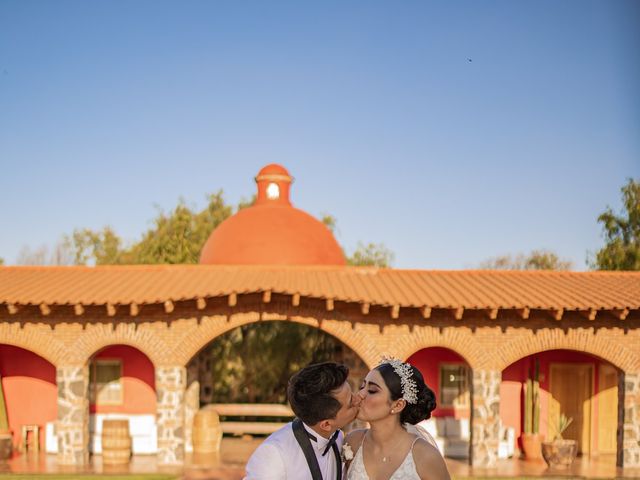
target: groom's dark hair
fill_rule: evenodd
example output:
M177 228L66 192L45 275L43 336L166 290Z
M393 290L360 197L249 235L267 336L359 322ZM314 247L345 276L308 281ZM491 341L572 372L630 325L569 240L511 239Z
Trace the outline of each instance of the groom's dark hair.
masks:
M350 370L344 365L333 362L326 362L307 366L292 376L288 384L287 393L289 402L293 411L298 418L308 425L312 426L325 419L334 419L342 404L330 393L342 386L346 381Z

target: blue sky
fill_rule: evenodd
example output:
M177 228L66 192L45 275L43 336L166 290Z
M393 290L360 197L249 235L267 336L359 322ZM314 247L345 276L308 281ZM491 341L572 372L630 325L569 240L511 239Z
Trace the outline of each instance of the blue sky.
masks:
M491 256L547 248L574 262L576 269L585 269L586 254L603 244L597 218L607 205L620 208L620 188L628 177L640 178L640 3L635 1L445 2L275 2L115 1L111 2L0 0L0 257L13 264L23 246L54 245L60 236L79 227L96 228L109 225L131 242L148 228L158 206L170 210L182 196L190 205L204 206L206 194L222 188L231 204L254 193L253 177L264 164L275 162L285 165L296 179L292 192L293 204L317 216L328 212L338 218L338 239L350 252L359 241L382 242L396 254L396 268L445 269L472 268Z

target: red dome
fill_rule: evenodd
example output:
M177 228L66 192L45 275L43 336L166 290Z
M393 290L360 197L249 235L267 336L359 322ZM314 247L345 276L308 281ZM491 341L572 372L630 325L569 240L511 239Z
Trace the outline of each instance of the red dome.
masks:
M218 226L209 237L201 253L200 264L262 264L295 265L346 265L345 259L342 251L329 229L321 222L305 212L293 207L289 200L289 189L293 179L285 168L275 163L264 167L255 178L258 188L255 205L241 210Z

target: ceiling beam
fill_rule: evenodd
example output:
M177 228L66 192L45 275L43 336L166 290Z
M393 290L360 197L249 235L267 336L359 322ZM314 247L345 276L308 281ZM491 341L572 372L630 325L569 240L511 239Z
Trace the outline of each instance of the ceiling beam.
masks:
M140 308L137 303L133 302L130 305L129 312L131 316L136 316L139 314Z
M198 297L196 300L196 308L199 310L204 310L206 307L206 300L202 297Z
M499 309L497 308L491 308L490 310L489 308L488 315L490 320L496 320L498 316Z
M39 306L40 311L42 315L47 316L51 313L51 309L49 305L43 302Z
M431 316L432 311L431 307L427 306L423 306L420 310L420 312L423 318L425 319L429 319Z
M577 312L586 319L590 321L594 321L595 320L597 316L598 310L593 308L589 308L588 310L581 310Z
M398 319L399 317L400 310L400 306L397 304L396 304L391 307L391 318L394 319Z
M326 307L327 311L333 311L334 309L334 299L332 298L327 298L326 301Z
M174 304L171 300L168 300L164 302L164 307L165 313L169 314L173 312L175 307Z
M8 311L10 315L14 315L18 312L18 308L15 304L9 303L7 305L7 311Z
M107 303L106 306L107 315L111 317L115 316L116 312L116 308L113 304L109 303Z
M552 315L555 320L557 321L561 321L564 314L564 309L562 308L559 309L551 310Z
M525 320L529 319L530 315L530 308L528 307L523 307L525 308L518 309L516 310L519 316L524 320Z
M265 290L263 293L263 295L262 299L263 303L270 303L272 294L271 290Z
M74 305L74 312L76 316L80 316L83 315L85 310L83 305L80 303L78 303Z
M453 310L454 318L457 320L462 320L464 313L464 308L462 307L458 307L454 309Z
M296 307L298 307L300 304L300 294L298 293L294 293L292 296L292 305Z
M629 309L628 308L624 308L622 309L618 309L612 310L612 314L618 319L621 320L625 320L627 317L629 313Z
M234 292L233 292L228 295L228 297L227 302L229 307L235 307L237 304L237 294Z

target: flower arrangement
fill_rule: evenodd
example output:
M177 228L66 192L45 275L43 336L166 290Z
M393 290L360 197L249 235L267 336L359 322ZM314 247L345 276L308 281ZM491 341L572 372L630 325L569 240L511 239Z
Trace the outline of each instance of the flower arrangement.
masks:
M352 460L354 458L354 454L352 450L350 445L348 443L344 443L342 447L341 454L342 460L345 462Z

